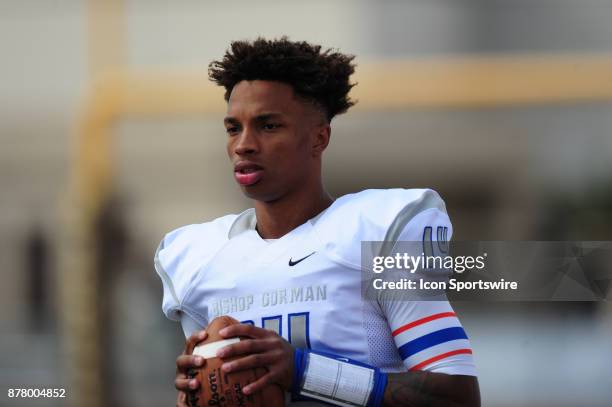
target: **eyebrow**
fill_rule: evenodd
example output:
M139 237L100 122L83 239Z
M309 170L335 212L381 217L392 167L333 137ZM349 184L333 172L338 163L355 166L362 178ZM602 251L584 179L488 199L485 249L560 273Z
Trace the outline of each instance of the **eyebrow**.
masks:
M258 115L254 118L254 121L261 122L271 119L280 118L285 115L279 112L266 112ZM228 116L224 118L224 123L229 124L239 124L240 122L237 118L230 116Z

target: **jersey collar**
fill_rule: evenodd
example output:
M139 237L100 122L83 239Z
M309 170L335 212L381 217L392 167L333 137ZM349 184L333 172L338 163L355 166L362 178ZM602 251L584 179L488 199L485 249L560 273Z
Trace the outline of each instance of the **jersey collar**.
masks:
M238 215L230 227L228 233L228 239L232 239L233 237L237 236L242 233L251 230L255 230L257 222L255 208L249 208ZM330 206L317 215L313 218L307 221L314 225L331 206Z
M249 208L238 215L230 227L228 233L228 239L231 239L236 236L240 234L249 230L255 230L257 221L254 208Z

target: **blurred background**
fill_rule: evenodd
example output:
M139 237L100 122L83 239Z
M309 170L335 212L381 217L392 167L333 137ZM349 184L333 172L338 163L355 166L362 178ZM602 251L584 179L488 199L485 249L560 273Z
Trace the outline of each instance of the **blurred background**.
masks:
M181 225L202 222L250 206L234 184L224 150L222 92L207 82L207 63L222 56L231 40L282 36L323 44L357 56L357 107L332 122L332 142L325 159L325 181L334 196L367 188L432 187L443 196L454 224L456 240L612 240L612 0L488 0L324 1L294 2L238 0L234 2L138 0L7 0L0 2L0 266L0 405L174 406L174 361L184 342L179 325L165 320L161 312L161 284L153 268L153 254L163 234ZM473 303L454 304L472 341L480 376L483 406L611 406L612 399L612 307L606 302ZM6 398L8 388L65 388L66 400L19 400Z

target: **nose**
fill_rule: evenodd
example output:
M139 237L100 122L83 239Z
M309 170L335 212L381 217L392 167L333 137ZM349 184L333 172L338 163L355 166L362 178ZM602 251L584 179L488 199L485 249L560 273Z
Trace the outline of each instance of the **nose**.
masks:
M259 151L258 141L256 135L254 131L248 127L245 127L241 133L237 137L234 147L234 153L238 155L244 155L253 154Z

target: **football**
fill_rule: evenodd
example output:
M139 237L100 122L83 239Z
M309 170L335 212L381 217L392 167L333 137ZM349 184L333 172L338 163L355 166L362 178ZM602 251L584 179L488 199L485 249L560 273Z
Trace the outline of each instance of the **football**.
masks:
M221 366L224 362L233 360L239 357L227 358L222 360L216 356L217 350L232 343L238 342L242 338L232 338L224 339L219 335L219 331L228 326L240 323L229 316L221 316L212 320L206 329L208 335L206 339L198 344L192 349L187 349L187 353L199 355L206 359L205 365L201 368L190 371L189 376L193 378L197 378L200 383L200 388L188 394L188 403L190 407L218 406L223 407L261 407L265 406L274 407L280 407L285 405L284 391L276 385L270 385L255 394L246 395L241 391L245 386L263 376L266 372L264 368L252 369L229 373L222 372Z

